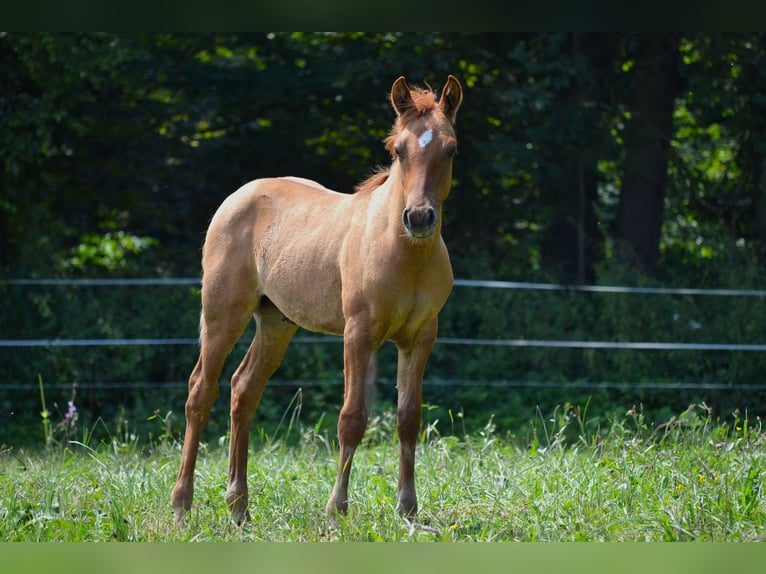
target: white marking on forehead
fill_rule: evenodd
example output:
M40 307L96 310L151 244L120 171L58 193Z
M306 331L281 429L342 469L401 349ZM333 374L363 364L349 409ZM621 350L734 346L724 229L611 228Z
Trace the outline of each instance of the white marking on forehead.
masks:
M425 148L432 140L433 136L433 132L432 129L428 129L422 134L418 140L421 148Z

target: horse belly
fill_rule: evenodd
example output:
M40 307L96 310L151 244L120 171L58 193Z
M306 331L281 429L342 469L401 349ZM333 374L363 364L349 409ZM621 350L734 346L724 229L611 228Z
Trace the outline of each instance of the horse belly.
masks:
M331 279L323 281L318 278L295 272L289 281L268 281L264 293L268 298L284 315L286 319L308 330L331 334L343 334L345 322L342 310L339 281Z
M256 270L260 292L268 298L290 321L309 330L342 335L344 322L341 301L341 281L338 256L345 234L335 223L345 218L335 214L346 200L346 196L327 195L323 192L301 186L295 196L285 193L277 199L272 198L274 215L269 220L268 225L259 236L255 248ZM327 221L334 223L328 227Z

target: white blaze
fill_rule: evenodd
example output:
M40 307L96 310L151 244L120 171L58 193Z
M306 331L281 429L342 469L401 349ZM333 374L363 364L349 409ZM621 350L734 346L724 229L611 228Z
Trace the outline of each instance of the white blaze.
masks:
M427 129L420 137L418 141L422 149L424 148L432 141L433 133L431 129Z

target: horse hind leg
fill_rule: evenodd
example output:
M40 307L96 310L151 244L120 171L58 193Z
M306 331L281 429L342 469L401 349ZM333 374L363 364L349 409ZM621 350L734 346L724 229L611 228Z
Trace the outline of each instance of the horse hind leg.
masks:
M176 522L180 523L191 508L194 490L194 473L202 430L208 419L213 405L219 394L218 380L228 354L244 330L251 316L251 310L246 303L228 308L228 312L212 313L206 308L203 289L203 311L201 319L199 359L189 379L189 392L185 407L186 425L181 463L179 471L171 496L171 500Z
M279 366L289 343L297 329L296 325L285 321L281 312L268 302L265 302L255 314L257 327L256 334L245 356L231 380L231 433L228 486L226 493L226 501L232 513L232 518L236 524L241 525L245 519L249 518L248 507L247 464L249 435L251 423L261 399L266 383Z

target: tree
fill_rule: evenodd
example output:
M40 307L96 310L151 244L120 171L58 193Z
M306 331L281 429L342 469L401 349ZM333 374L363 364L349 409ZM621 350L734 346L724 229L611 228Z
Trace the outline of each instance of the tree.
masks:
M105 34L40 34L1 34L0 37L0 110L0 188L2 192L0 203L0 271L25 276L41 272L48 275L60 271L59 265L68 252L88 234L109 232L127 226L147 187L143 174L151 173L156 165L166 162L167 154L156 154L156 131L152 131L154 107L145 95L140 78L145 75L150 48L142 37Z
M542 183L545 193L545 200L552 211L542 239L543 263L553 270L558 271L561 281L594 283L596 279L595 267L602 257L603 236L597 220L599 172L598 161L612 154L608 120L616 113L613 101L613 90L619 81L614 64L618 54L619 36L595 33L584 34L572 33L563 47L568 58L562 58L560 53L551 55L552 60L563 60L568 63L572 74L571 84L559 92L551 112L551 124L546 131L556 145L551 148L546 181Z
M636 49L633 96L630 108L630 121L626 137L623 185L620 196L617 225L617 236L626 252L627 259L649 275L656 273L659 254L660 233L666 189L669 151L672 135L674 102L678 89L679 69L679 35L672 33L638 35L636 42Z

